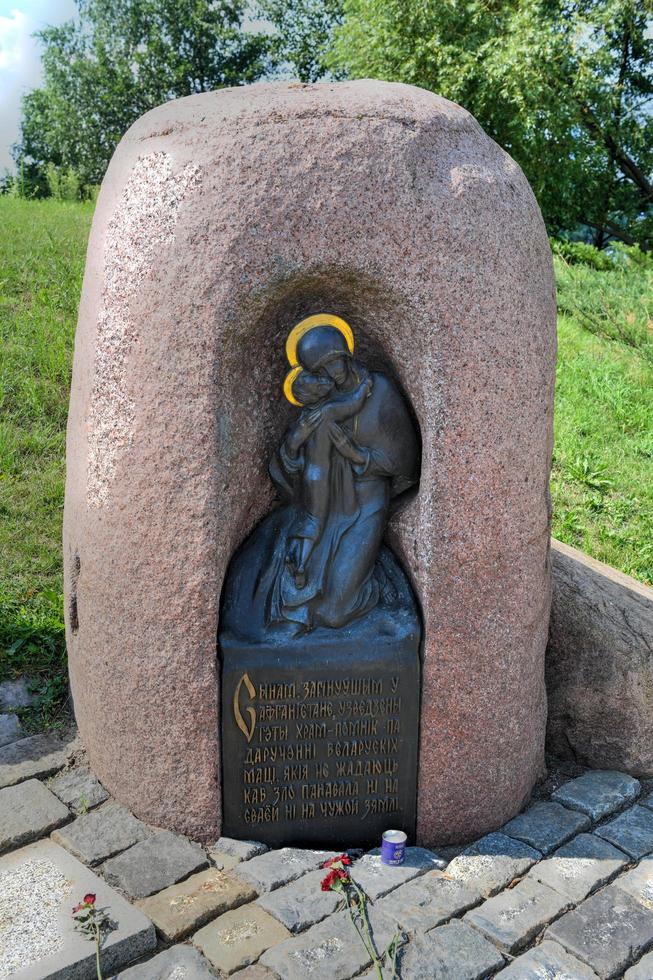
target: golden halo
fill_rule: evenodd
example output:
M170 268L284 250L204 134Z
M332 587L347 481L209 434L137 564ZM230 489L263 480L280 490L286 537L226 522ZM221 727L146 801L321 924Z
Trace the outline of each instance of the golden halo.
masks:
M285 379L283 385L283 389L286 399L292 404L299 407L303 407L303 403L299 402L295 397L292 390L293 383L303 369L300 364L290 370Z
M289 364L294 368L298 365L297 352L297 345L302 336L315 327L326 325L334 327L342 334L346 341L350 354L354 353L354 336L351 328L345 320L335 315L329 314L315 314L304 319L293 328L288 336L286 343L286 353Z

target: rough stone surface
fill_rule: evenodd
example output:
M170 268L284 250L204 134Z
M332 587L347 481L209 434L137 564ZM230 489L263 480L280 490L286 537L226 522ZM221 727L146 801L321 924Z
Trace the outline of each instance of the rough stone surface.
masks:
M653 809L653 792L650 792L644 797L639 800L640 804L650 809Z
M590 820L586 815L573 811L553 802L537 803L524 813L520 814L501 829L505 834L523 841L546 855L578 833L590 827Z
M596 829L595 833L607 840L637 860L653 851L653 812L647 808L636 805L605 824Z
M178 945L160 953L146 962L130 968L118 975L123 980L215 980L215 975L210 968L208 962L196 948L186 945Z
M14 742L20 739L22 735L22 729L18 717L14 714L0 714L0 746Z
M609 881L625 867L630 860L626 855L605 841L592 834L581 834L563 846L547 859L535 865L529 873L529 877L546 884L568 898L575 904L580 903L588 894Z
M103 872L108 882L119 887L132 898L145 898L174 884L207 867L208 863L207 856L200 846L167 830L135 844L126 851L109 860L104 864Z
M553 800L570 808L581 811L595 821L603 818L634 801L640 793L640 782L624 773L608 770L588 772L556 789L551 796Z
M593 768L624 770L637 776L653 776L653 713L650 706L653 689L653 659L651 655L651 637L653 633L653 590L622 573L560 542L553 542L552 553L554 595L546 663L548 710L547 742L552 753Z
M618 977L653 944L653 913L614 883L587 899L576 909L569 912L548 928L545 937L559 943L575 956L588 965L602 978Z
M552 266L545 226L523 173L465 110L422 89L374 80L307 86L282 82L211 92L167 103L137 120L115 151L95 210L77 333L68 432L64 560L68 649L76 714L92 767L107 790L142 818L209 842L219 833L219 725L215 647L222 580L233 551L272 505L267 459L287 423L281 392L284 337L299 318L323 309L351 320L360 354L377 357L405 388L421 428L423 451L419 492L391 522L388 539L409 570L425 617L418 836L425 845L468 840L497 827L518 811L542 770L546 708L544 662L550 600L548 495L555 353L555 305Z
M377 908L392 917L402 929L409 933L423 933L442 924L450 918L458 916L480 902L482 895L479 888L451 878L445 873L434 871L401 886L377 902Z
M504 964L504 957L492 944L463 922L455 921L436 929L411 942L398 953L400 976L416 980L470 980L482 980Z
M572 905L571 901L548 886L526 877L513 888L491 898L478 907L465 914L465 921L479 930L497 946L508 953L514 954L525 947L546 925L565 911Z
M71 908L89 892L95 894L97 907L107 911L116 927L107 936L103 944L101 962L104 975L108 976L140 957L155 950L156 942L154 927L142 913L132 907L101 879L52 841L44 840L0 858L0 919L2 923L2 942L0 946L0 976L20 980L83 980L95 976L95 945L74 928Z
M239 859L231 855L224 854L209 851L209 857L211 864L220 870L225 871L233 870L239 863L241 863Z
M651 980L653 977L653 952L646 955L635 965L624 973L624 980Z
M518 957L505 969L496 974L504 980L597 980L597 975L590 968L568 953L557 943L548 940Z
M94 775L85 769L73 769L58 776L50 782L49 788L57 797L77 814L85 813L108 799L108 794Z
M323 869L307 874L285 886L263 895L258 899L258 903L285 926L292 933L298 933L317 923L335 911L340 902L339 896L333 891L323 892L319 886L326 873Z
M497 832L485 836L451 861L447 867L447 875L480 890L483 895L488 896L495 894L515 879L525 874L533 864L541 858L541 853L523 842L511 838L502 833Z
M217 855L228 855L236 858L240 861L246 861L261 854L265 853L268 849L267 845L259 842L247 840L237 840L221 836L211 849L211 853Z
M0 854L45 835L70 819L69 810L37 780L29 780L17 785L0 790Z
M198 931L193 937L193 942L203 953L216 969L228 975L257 961L264 951L288 938L290 934L286 928L256 903L239 909L227 912Z
M66 764L67 756L64 744L52 734L36 734L0 747L0 788L16 784L27 779L47 776L62 768Z
M28 681L25 677L14 680L10 680L0 683L0 711L10 711L31 706L35 703L36 699L35 695L30 692L28 686Z
M237 976L237 980L277 980L277 974L275 974L259 963L257 963L238 971Z
M616 883L619 887L634 897L644 906L653 912L653 858L648 858L641 861L638 866L626 874L620 877Z
M351 875L372 901L375 901L399 886L430 871L443 868L446 862L433 852L417 847L407 848L404 863L399 866L390 866L383 864L379 852L375 851L365 855L351 867Z
M212 868L193 875L182 883L168 887L154 895L137 902L137 906L153 921L159 933L168 941L178 941L194 930L199 928L215 917L255 899L257 894L254 889L228 873Z
M254 886L259 893L271 891L282 886L319 867L329 858L334 856L335 852L293 848L282 848L278 850L266 852L234 868L234 873Z
M52 834L53 839L85 863L96 864L126 849L150 836L151 831L125 808L114 802L110 802L98 809L77 818L74 822Z

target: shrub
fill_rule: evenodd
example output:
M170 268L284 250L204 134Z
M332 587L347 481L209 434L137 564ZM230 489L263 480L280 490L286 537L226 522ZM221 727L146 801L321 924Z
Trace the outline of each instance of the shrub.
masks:
M46 179L51 196L60 201L76 201L80 200L81 194L80 195L81 187L80 180L72 167L58 167L49 162L46 169Z
M581 264L586 265L598 271L608 271L615 268L615 263L609 254L587 243L552 239L551 244L552 250L569 264Z

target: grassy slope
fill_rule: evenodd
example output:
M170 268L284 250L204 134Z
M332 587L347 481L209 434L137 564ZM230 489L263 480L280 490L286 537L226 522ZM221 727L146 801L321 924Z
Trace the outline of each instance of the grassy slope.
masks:
M63 498L65 428L71 353L92 206L46 202L35 203L0 197L0 593L0 679L26 670L43 677L47 702L55 703L61 688L60 671L64 661L60 561L60 533ZM638 271L597 273L583 266L569 267L557 260L561 308L572 313L560 317L555 460L553 472L554 533L560 538L648 583L653 583L653 337L647 301L653 282L653 274Z

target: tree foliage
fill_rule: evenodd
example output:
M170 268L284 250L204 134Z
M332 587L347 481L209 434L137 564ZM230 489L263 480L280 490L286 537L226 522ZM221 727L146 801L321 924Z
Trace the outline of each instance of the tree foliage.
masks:
M327 74L342 78L344 71L328 63L329 54L334 28L342 20L342 0L258 0L257 12L276 28L272 43L278 61L289 66L293 73L303 82L314 82Z
M100 182L118 140L135 119L149 109L172 98L254 81L269 70L269 40L265 35L242 30L246 0L77 0L80 20L46 28L38 34L43 46L44 85L24 97L21 140L15 154L38 191L44 185L47 165L74 169L83 185Z

